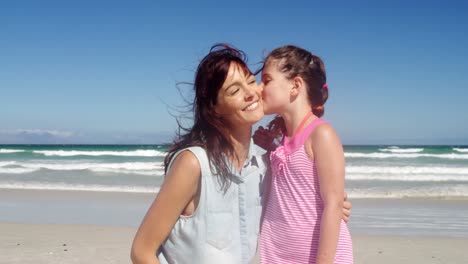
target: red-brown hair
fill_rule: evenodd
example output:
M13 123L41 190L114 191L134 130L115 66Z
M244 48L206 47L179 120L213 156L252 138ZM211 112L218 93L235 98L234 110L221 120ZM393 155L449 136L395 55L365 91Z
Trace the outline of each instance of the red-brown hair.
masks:
M193 113L193 126L189 128L183 127L179 121L179 130L178 137L169 148L164 161L165 171L167 172L169 163L173 159L176 152L185 148L192 146L201 146L206 150L211 167L212 173L217 176L219 184L224 191L229 188L232 178L232 173L227 162L227 157L236 157L232 143L227 136L229 132L225 123L215 115L214 107L217 103L218 93L225 81L232 63L235 63L243 71L245 75L252 75L246 63L247 59L245 53L226 44L217 44L211 47L210 51L201 61L198 65L193 86L195 94L193 102L191 106Z

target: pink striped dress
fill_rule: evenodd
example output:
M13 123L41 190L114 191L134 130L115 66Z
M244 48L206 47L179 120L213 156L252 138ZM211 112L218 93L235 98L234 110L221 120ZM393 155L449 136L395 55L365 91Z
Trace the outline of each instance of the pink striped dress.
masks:
M314 161L309 158L304 148L304 143L317 125L325 122L317 118L304 129L294 136L290 142L285 136L281 145L270 155L272 171L272 183L260 234L260 249L261 263L292 263L296 264L303 263L316 263L320 232L320 223L324 205L320 195L319 186L319 179ZM342 219L338 244L334 263L353 263L352 241L346 224Z

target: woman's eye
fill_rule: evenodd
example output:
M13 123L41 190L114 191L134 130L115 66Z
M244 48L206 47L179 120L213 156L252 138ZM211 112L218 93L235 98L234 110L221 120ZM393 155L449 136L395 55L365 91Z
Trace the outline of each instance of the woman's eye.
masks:
M264 80L263 82L265 85L271 81L269 80Z
M231 92L231 95L235 95L240 89L235 89L235 90Z
M251 85L255 83L257 81L253 80L249 82L249 85Z

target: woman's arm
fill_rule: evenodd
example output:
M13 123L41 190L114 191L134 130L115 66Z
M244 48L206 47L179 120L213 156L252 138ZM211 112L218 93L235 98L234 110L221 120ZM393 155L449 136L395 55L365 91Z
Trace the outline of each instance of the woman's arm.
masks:
M343 212L342 218L346 223L348 222L351 215L352 203L348 200L348 196L346 192L344 192Z
M269 159L269 155L265 156L267 157L261 157L265 159L265 163L267 167L262 184L262 191L261 196L262 196L261 200L262 210L260 221L260 230L263 223L264 216L266 212L266 209L270 195L271 186L272 182L272 178L271 165Z
M318 172L320 192L324 205L321 223L319 245L316 263L325 264L333 263L336 252L340 229L340 225L343 214L344 184L345 166L343 150L340 140L332 127L326 123L318 126L312 134L312 149Z
M155 253L165 240L184 209L195 197L198 193L201 174L198 159L189 151L184 151L176 157L171 168L168 172L157 196L145 216L135 236L131 251L131 256L132 262L136 264L151 263L159 263Z

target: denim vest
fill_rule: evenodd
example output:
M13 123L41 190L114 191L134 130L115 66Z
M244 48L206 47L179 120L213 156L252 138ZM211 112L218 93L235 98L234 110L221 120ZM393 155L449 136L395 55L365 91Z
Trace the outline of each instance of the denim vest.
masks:
M255 145L251 142L248 157L240 173L231 165L231 170L234 179L226 192L221 189L216 176L212 174L205 149L198 147L190 147L183 150L189 150L197 157L201 168L201 191L199 203L192 216L180 216L161 248L162 253L158 256L161 263L179 264L192 263L196 264L201 263L232 264L248 263L253 259L256 252L261 212L261 195L263 188L262 181L266 171L264 150ZM178 155L181 151L174 156Z

